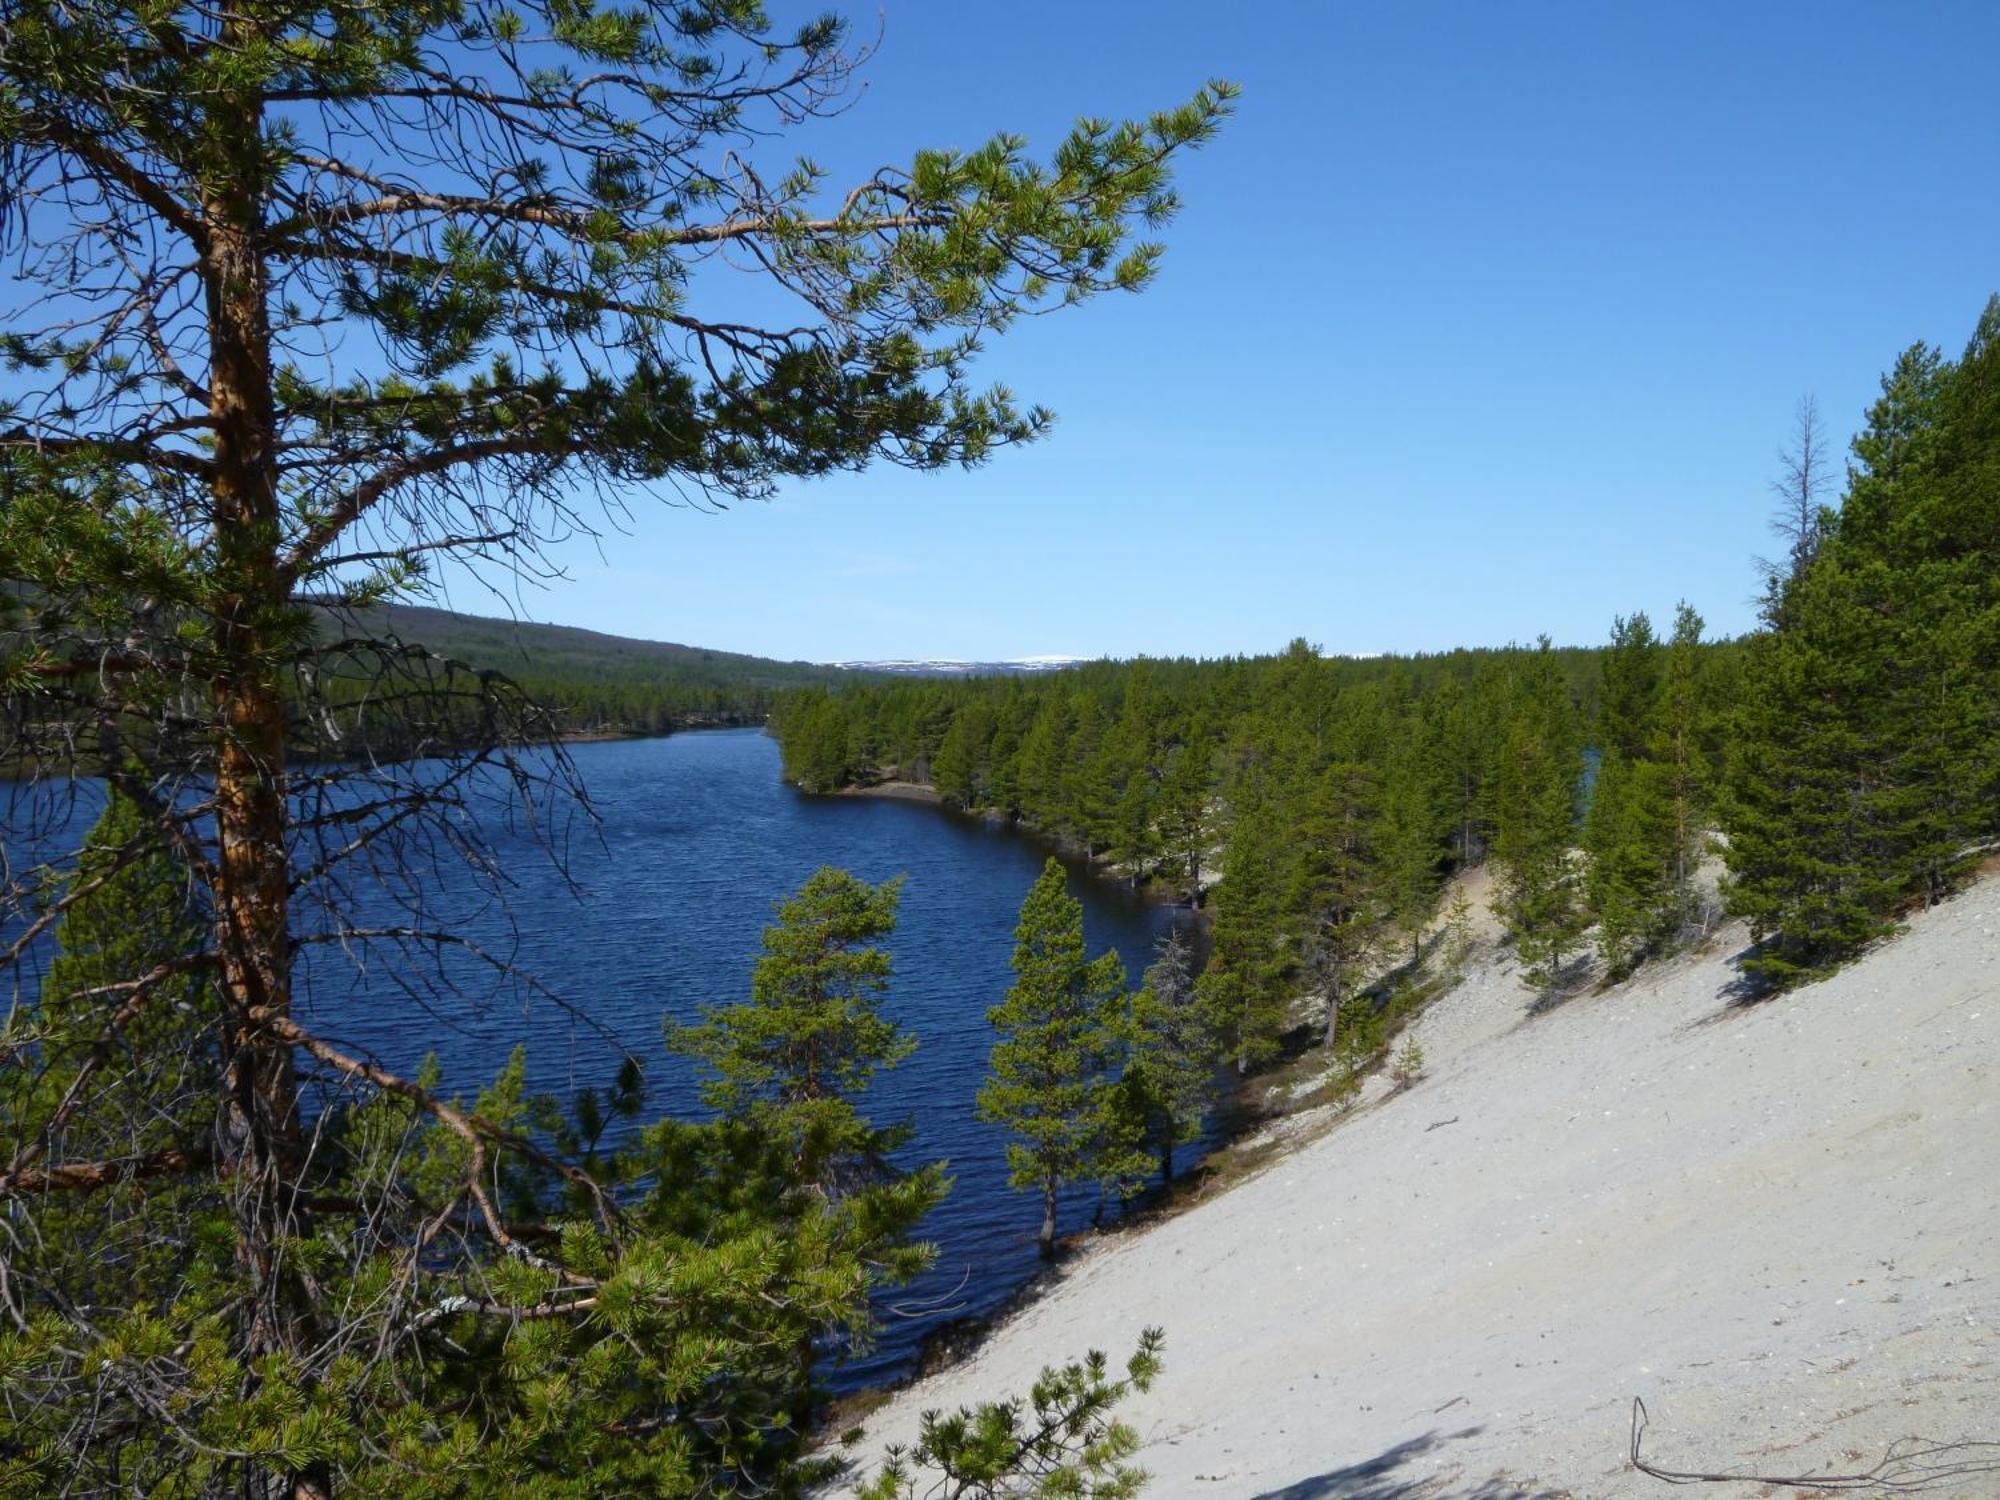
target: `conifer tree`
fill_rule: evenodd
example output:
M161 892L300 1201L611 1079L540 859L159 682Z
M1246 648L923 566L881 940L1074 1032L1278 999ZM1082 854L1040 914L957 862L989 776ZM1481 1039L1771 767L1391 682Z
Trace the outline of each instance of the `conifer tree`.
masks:
M1378 953L1388 918L1376 839L1380 826L1379 786L1370 766L1345 760L1326 768L1309 794L1298 836L1295 902L1303 909L1303 964L1325 1002L1322 1044L1330 1055L1337 1040L1341 1006Z
M1270 773L1259 769L1239 778L1234 791L1221 880L1214 896L1211 954L1199 984L1204 1001L1223 1027L1239 1075L1275 1057L1288 1017L1288 1003L1296 962L1295 935L1288 929L1296 842Z
M1409 940L1412 965L1422 961L1422 938L1437 913L1442 894L1447 847L1450 794L1445 784L1427 722L1413 715L1415 722L1405 723L1402 744L1390 754L1383 774L1380 819L1375 839L1385 911L1393 925Z
M1610 975L1621 976L1670 934L1673 924L1677 859L1680 852L1665 766L1651 759L1632 759L1612 751L1599 760L1585 831L1586 872L1584 886L1589 909L1596 921L1598 952Z
M1214 1020L1198 991L1193 948L1178 927L1161 939L1142 986L1130 999L1128 1054L1123 1083L1132 1093L1142 1125L1143 1143L1156 1154L1163 1183L1173 1181L1175 1147L1196 1140L1215 1098L1219 1042Z
M1168 760L1160 797L1163 843L1170 857L1181 870L1190 905L1199 910L1204 896L1202 876L1212 834L1210 804L1213 794L1211 753L1206 724L1198 718Z
M708 1008L697 1025L666 1024L667 1044L711 1069L702 1097L720 1115L737 1205L758 1205L765 1221L790 1226L810 1217L837 1216L847 1249L867 1262L876 1281L905 1281L930 1263L931 1249L908 1238L949 1187L942 1162L907 1172L894 1166L891 1154L912 1138L910 1122L876 1128L858 1108L876 1073L906 1060L917 1044L878 1009L892 977L892 960L880 944L893 933L903 881L898 878L873 887L844 870L822 866L794 895L776 905L776 922L765 929L747 1003ZM791 1430L805 1431L814 1401L815 1339L802 1329L788 1404Z
M1070 746L1073 729L1070 701L1063 695L1049 695L1042 700L1022 741L1018 757L1018 795L1022 816L1051 834L1060 834L1065 828L1071 803Z
M1645 613L1614 620L1610 646L1601 661L1597 747L1599 754L1584 833L1586 899L1597 924L1597 947L1608 972L1621 976L1664 939L1677 926L1675 875L1684 862L1671 798L1669 768L1660 761L1663 653Z
M979 1117L1007 1128L1016 1138L1007 1145L1010 1186L1040 1191L1043 1215L1037 1243L1043 1256L1054 1256L1059 1191L1066 1183L1115 1180L1131 1174L1137 1152L1127 1113L1119 1108L1111 1070L1118 1058L1124 1008L1124 969L1115 951L1087 958L1080 903L1069 895L1062 865L1051 857L1023 904L1012 963L1016 981L988 1017L998 1036L989 1059L989 1075L976 1097Z
M1960 361L1948 364L1920 345L1897 360L1856 444L1849 492L1807 567L1777 592L1768 615L1773 630L1751 644L1736 712L1724 810L1731 909L1748 918L1762 948L1746 967L1781 984L1815 975L1891 925L1899 903L1939 900L1956 886L2000 824L2000 667L2000 483L2000 297L1989 302Z
M1662 652L1647 615L1637 611L1630 617L1615 618L1610 643L1600 668L1599 715L1596 748L1601 754L1618 756L1629 763L1646 758L1652 751L1658 707Z
M419 591L439 564L506 583L548 568L546 547L591 525L590 496L726 501L767 496L778 483L893 462L923 471L979 463L1046 430L1049 414L975 382L982 344L1031 313L1147 284L1161 251L1141 236L1173 214L1172 166L1228 113L1226 85L1143 121L1083 121L1042 163L1011 133L966 150L924 150L840 185L781 144L793 127L847 108L867 52L837 15L780 26L756 0L447 0L318 10L252 0L147 5L18 0L0 25L0 247L23 287L6 312L0 438L0 577L21 585L0 673L24 701L0 758L106 775L142 804L203 888L222 1014L209 1181L228 1198L241 1316L214 1342L177 1329L144 1379L83 1412L67 1447L117 1472L121 1452L169 1454L207 1472L181 1484L260 1496L321 1491L392 1446L430 1465L460 1456L435 1438L473 1404L421 1408L386 1374L398 1399L347 1388L349 1349L386 1347L356 1325L450 1274L524 1276L523 1243L496 1211L425 1239L422 1266L405 1263L428 1218L315 1189L331 1173L302 1088L386 1092L465 1129L461 1202L478 1202L496 1160L526 1149L314 1031L292 995L302 953L452 938L410 862L467 840L466 801L505 786L538 797L568 789L563 757L513 754L523 739L549 742L549 719L497 673L463 670L367 629L357 610ZM566 1479L671 1494L692 1484L594 1467L589 1443L664 1471L690 1428L656 1404L638 1422L601 1422L579 1401ZM659 1285L660 1247L631 1240L607 1207L592 1240L542 1241L533 1253L581 1283ZM517 1304L466 1315L522 1353L634 1315L609 1294L503 1335ZM346 1303L320 1293L333 1261L382 1273ZM91 1098L128 1127L151 1103L120 1091ZM387 1340L468 1347L441 1319ZM80 1322L47 1346L58 1360L99 1340ZM356 740L364 697L399 733ZM836 785L831 734L806 778ZM158 1183L177 1164L157 1155L128 1180ZM761 1296L711 1263L707 1288ZM223 1422L252 1392L267 1420ZM473 853L474 875L502 884L500 863ZM39 1182L17 1161L0 1188Z
M1566 962L1577 950L1585 927L1574 855L1576 790L1581 768L1573 700L1555 665L1551 644L1545 635L1516 685L1495 780L1495 830L1493 854L1501 866L1502 916L1520 954L1525 982L1545 990L1560 979Z
M137 1162L167 1155L195 1162L212 1154L213 1091L221 1069L214 1030L218 1007L207 952L207 934L189 873L133 799L115 790L89 832L75 869L51 894L76 893L56 928L56 946L35 1001L8 1016L0 1041L0 1138L18 1170L32 1162L55 1164ZM221 1207L217 1196L192 1183L170 1192L117 1176L115 1170L98 1191L49 1197L32 1233L17 1235L4 1253L9 1276L36 1288L13 1306L53 1297L99 1316L113 1309L156 1312L197 1244L194 1227ZM117 1122L93 1104L106 1093L147 1100L146 1107ZM130 1002L149 985L157 1000L141 1008Z
M982 745L976 735L969 711L962 711L954 715L931 766L931 783L946 806L958 809L967 809L977 805L978 793L977 767Z
M1693 915L1695 870L1698 866L1709 812L1709 782L1711 771L1704 748L1704 728L1710 712L1701 642L1704 620L1685 600L1678 604L1673 634L1665 654L1654 758L1664 769L1664 792L1672 819L1673 867L1672 921L1676 929L1686 924Z
M793 895L777 905L752 972L749 1002L708 1008L698 1024L666 1023L669 1047L704 1063L714 1075L702 1085L703 1102L721 1115L747 1122L786 1159L788 1182L834 1202L870 1190L867 1217L883 1231L885 1248L943 1195L942 1168L925 1168L911 1180L890 1165L890 1153L909 1140L908 1124L873 1127L857 1108L879 1070L896 1067L915 1050L916 1041L879 1010L893 974L891 955L880 944L893 933L903 881L900 877L873 887L844 870L823 866Z
M1763 950L1745 963L1749 971L1779 985L1814 976L1834 960L1887 930L1901 881L1880 847L1878 799L1868 794L1880 777L1879 706L1865 643L1877 627L1840 564L1823 557L1783 594L1784 627L1752 641L1745 658L1745 690L1737 704L1733 727L1726 823L1729 909L1746 919Z

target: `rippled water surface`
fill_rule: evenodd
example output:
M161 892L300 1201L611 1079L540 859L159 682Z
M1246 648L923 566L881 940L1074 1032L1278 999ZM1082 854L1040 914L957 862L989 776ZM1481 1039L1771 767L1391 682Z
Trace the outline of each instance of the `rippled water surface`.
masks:
M906 873L888 1012L920 1039L916 1055L878 1080L865 1109L879 1123L910 1115L917 1125L911 1160L949 1159L956 1187L925 1228L940 1250L934 1270L894 1298L907 1312L889 1317L877 1351L836 1375L844 1387L907 1373L927 1331L952 1318L991 1312L1034 1272L1038 1203L1005 1187L1004 1133L973 1118L973 1100L993 1037L984 1015L1006 990L1016 914L1047 853L1024 836L922 804L872 799L806 797L781 783L776 743L749 729L575 746L573 756L601 820L601 835L569 840L567 885L544 850L517 828L484 829L515 885L505 914L473 900L472 883L443 865L432 897L437 910L460 933L505 954L647 1061L651 1112L695 1112L692 1074L660 1047L662 1017L693 1018L701 1005L747 999L749 970L773 904L824 863L844 867L873 882ZM454 966L464 997L423 1008L380 966L359 971L334 952L318 951L300 976L298 1006L318 1028L402 1071L435 1051L448 1089L472 1092L524 1042L532 1087L561 1093L611 1077L617 1049L554 1003ZM1175 914L1072 871L1092 951L1116 946L1134 983ZM1076 1193L1064 1204L1064 1231L1089 1224L1096 1195Z

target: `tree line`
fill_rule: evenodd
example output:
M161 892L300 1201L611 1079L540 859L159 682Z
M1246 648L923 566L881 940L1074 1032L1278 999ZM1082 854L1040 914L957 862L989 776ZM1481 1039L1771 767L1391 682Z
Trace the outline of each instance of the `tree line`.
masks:
M1532 647L1371 659L1327 658L1301 640L1269 658L1100 662L1044 677L877 684L789 693L772 716L789 778L811 791L898 777L931 785L948 806L1015 819L1075 846L1121 878L1164 886L1212 918L1201 987L1227 1019L1227 1052L1243 1070L1269 1060L1301 1001L1318 1007L1330 1046L1361 984L1421 955L1451 873L1490 861L1500 916L1530 985L1545 993L1577 978L1587 954L1613 977L1707 929L1719 910L1747 919L1755 945L1744 966L1758 982L1786 984L1818 975L1890 928L1900 913L1953 891L2000 834L2000 318L1990 304L1960 359L1921 345L1898 358L1854 443L1843 497L1828 505L1825 442L1809 408L1777 489L1785 558L1770 566L1761 627L1740 641L1707 641L1701 616L1683 601L1661 628L1642 610L1615 619L1601 648Z
M1228 1058L1245 1072L1272 1059L1301 999L1319 1007L1323 1041L1337 1045L1343 1011L1365 1005L1364 988L1388 969L1421 961L1451 873L1491 859L1502 873L1503 914L1537 983L1554 985L1579 953L1587 914L1610 911L1618 963L1664 941L1692 916L1693 873L1711 817L1711 767L1719 762L1739 649L1702 641L1700 617L1683 607L1671 641L1659 641L1642 613L1618 622L1618 643L1603 649L1514 648L1409 658L1329 659L1301 640L1274 657L1094 664L1044 678L902 683L788 695L772 718L789 776L811 790L898 776L931 784L949 806L1018 820L1076 846L1116 877L1164 888L1208 915L1208 949L1196 984ZM1669 800L1676 849L1656 816L1656 794Z

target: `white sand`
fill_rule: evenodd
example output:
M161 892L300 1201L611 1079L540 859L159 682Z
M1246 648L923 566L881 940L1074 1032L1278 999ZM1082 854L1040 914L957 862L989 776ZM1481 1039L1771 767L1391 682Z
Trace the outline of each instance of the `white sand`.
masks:
M1653 1415L1646 1456L1670 1468L1781 1473L1867 1468L1896 1437L2000 1440L2000 878L1989 879L1834 978L1777 1000L1732 1010L1725 992L1741 930L1724 930L1708 954L1643 971L1634 982L1532 1019L1510 962L1489 958L1413 1028L1428 1060L1424 1080L1301 1147L1256 1178L1157 1227L1114 1239L1082 1258L967 1362L903 1394L868 1420L862 1456L913 1434L919 1410L1025 1390L1038 1368L1097 1346L1122 1359L1147 1324L1166 1328L1166 1373L1125 1411L1142 1432L1155 1495L1361 1500L1666 1494L1625 1462L1630 1400L1643 1395ZM2000 1496L1999 1473L1931 1493ZM1723 1496L1777 1493L1731 1483L1698 1491Z

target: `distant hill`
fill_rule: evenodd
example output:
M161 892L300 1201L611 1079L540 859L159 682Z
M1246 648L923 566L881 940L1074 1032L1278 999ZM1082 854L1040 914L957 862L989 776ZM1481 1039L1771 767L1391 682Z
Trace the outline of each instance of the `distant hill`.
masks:
M691 686L779 688L850 682L866 674L839 667L799 661L783 661L675 643L630 638L574 627L465 614L431 607L400 604L359 612L359 623L367 634L390 633L443 655L524 678L558 678L597 683L658 681L665 677Z
M400 604L358 611L350 627L372 637L391 636L472 666L502 672L521 684L531 697L560 712L566 731L579 736L663 734L681 728L763 723L778 694L791 689L879 680L874 674L800 661L787 662L675 643L633 639L574 627L470 615L430 607ZM329 634L346 628L330 617L325 624Z

